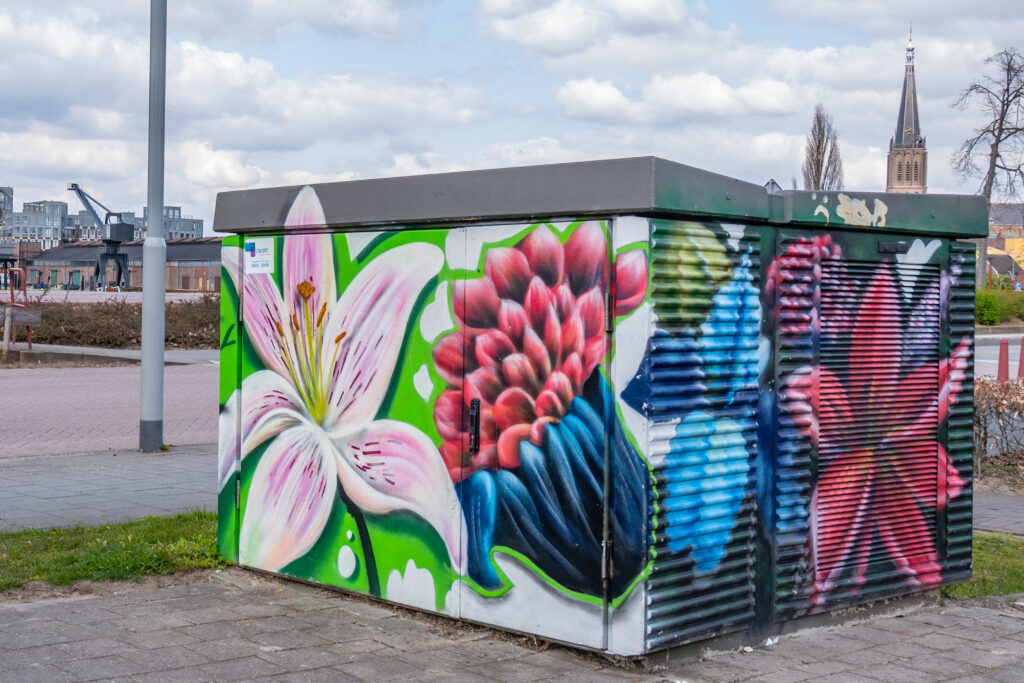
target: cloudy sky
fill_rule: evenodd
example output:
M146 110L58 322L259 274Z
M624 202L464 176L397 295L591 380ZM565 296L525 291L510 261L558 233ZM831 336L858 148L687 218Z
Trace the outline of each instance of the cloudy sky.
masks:
M1024 13L1018 0L815 0L287 0L169 0L166 201L210 223L218 190L651 154L762 184L772 177L788 188L800 172L804 140L817 101L829 108L839 132L848 189L885 190L885 151L895 128L908 27L913 22L921 125L928 142L930 192L975 192L977 181L960 182L950 169L949 156L980 119L979 113L950 108L958 93L983 67L983 58L1008 45L1024 48ZM16 202L61 198L76 212L80 205L64 188L76 181L115 210L141 210L146 194L149 0L0 0L0 185L14 185Z

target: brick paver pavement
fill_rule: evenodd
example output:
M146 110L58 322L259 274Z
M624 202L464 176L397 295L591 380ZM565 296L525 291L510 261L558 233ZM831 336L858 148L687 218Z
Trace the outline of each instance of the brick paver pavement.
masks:
M775 646L708 654L702 659L679 660L653 670L618 667L597 656L555 646L536 648L529 641L356 598L322 591L308 586L280 582L236 569L208 575L201 582L101 596L0 605L0 681L211 681L218 680L329 681L447 680L452 681L594 681L598 680L679 681L1019 681L1024 679L1024 611L1016 604L940 604L897 617L878 618L861 624L809 630L781 637Z
M26 457L0 461L0 530L11 531L27 528L102 524L137 519L149 515L166 515L192 508L216 509L217 456L215 443L195 446L180 446L159 454L144 454L131 450L114 451L71 456Z
M140 388L140 366L120 366L116 367L83 367L4 369L0 378L0 459L44 455L57 455L138 448ZM173 445L215 443L217 438L218 398L218 364L165 365L164 386L164 442Z

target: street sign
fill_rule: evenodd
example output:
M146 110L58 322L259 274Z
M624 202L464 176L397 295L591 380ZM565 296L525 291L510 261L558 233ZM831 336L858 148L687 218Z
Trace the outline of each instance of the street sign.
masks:
M0 308L0 324L6 316L8 310L12 310L12 319L11 324L18 326L37 326L41 324L41 312L37 310L15 307L6 306Z

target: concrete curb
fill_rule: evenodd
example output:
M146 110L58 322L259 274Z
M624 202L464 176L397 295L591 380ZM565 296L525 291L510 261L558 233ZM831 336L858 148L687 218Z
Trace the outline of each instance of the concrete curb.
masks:
M1007 335L1024 334L1024 325L987 326L977 325L975 331L976 335Z
M140 359L136 358L92 352L87 349L80 352L15 350L10 351L8 357L10 361L24 363L28 362L49 363L70 362L100 365L140 365ZM165 365L186 365L190 363L171 359L165 359Z

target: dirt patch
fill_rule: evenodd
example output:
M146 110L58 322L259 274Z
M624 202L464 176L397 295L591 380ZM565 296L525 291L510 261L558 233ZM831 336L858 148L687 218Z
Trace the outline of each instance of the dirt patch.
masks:
M991 455L984 459L981 469L975 479L975 485L978 490L996 493L1024 495L1024 454Z
M94 581L82 580L66 586L59 586L40 581L29 582L19 587L0 592L0 607L24 603L37 602L45 600L80 599L99 596L112 595L156 589L174 585L197 583L205 583L211 581L214 570L195 571L166 575L148 576L138 581Z

